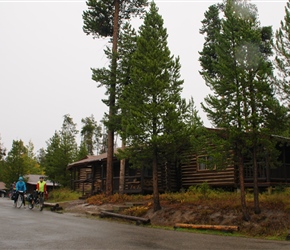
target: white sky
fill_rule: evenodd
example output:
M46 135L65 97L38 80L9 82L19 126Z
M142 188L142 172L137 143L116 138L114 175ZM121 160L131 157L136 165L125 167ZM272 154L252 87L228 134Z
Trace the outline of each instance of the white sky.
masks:
M61 129L64 114L69 114L81 130L81 119L93 114L98 123L102 118L104 113L109 111L100 99L105 98L105 89L96 88L97 84L91 79L91 68L107 67L108 61L104 55L103 50L107 44L105 40L98 40L86 35L82 30L83 23L82 14L87 8L84 0L17 0L0 0L0 135L2 144L10 151L13 140L23 140L26 146L31 140L35 147L35 153L42 147L46 148L46 143L53 135L55 131ZM198 51L202 50L204 39L199 33L201 22L208 7L219 1L201 1L191 0L183 1L155 0L164 21L164 26L167 30L169 37L168 41L171 52L174 56L180 56L181 64L181 77L184 81L183 97L188 98L193 97L198 110L206 126L211 126L200 107L200 103L209 92L198 72L200 68ZM262 26L272 25L274 32L279 26L285 15L285 8L287 0L265 1L255 1L250 1L257 5Z

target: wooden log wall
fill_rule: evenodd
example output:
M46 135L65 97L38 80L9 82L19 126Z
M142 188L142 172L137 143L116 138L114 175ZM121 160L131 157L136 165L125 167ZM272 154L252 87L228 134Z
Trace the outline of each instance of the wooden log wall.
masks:
M124 192L127 193L142 193L142 169L135 169L130 171L129 167L126 167L125 170L125 181ZM133 172L135 173L132 173Z
M196 155L192 155L187 157L187 158L181 165L181 186L186 189L192 186L199 185L206 182L211 186L220 187L224 187L228 186L235 187L236 185L236 177L235 170L234 166L230 166L223 170L198 170L197 159Z

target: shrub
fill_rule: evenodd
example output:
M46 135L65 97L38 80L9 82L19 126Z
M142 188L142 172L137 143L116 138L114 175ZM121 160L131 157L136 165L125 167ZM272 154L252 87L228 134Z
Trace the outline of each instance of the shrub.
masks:
M47 200L56 202L63 201L67 201L74 200L78 199L81 195L79 192L75 192L70 190L71 189L65 188L59 188L54 190L49 193L49 199Z
M141 217L146 214L149 208L150 207L144 206L133 206L133 207L126 209L122 211L122 214L127 215L139 217Z

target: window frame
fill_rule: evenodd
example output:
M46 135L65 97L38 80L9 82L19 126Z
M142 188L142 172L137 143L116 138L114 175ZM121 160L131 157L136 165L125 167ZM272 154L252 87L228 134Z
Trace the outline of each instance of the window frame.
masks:
M213 168L208 167L209 164L206 163L213 160L213 157L208 155L200 155L198 156L197 157L197 171L211 171L216 170L216 166L215 163ZM199 159L202 158L205 160L203 162L199 162ZM204 167L201 167L202 166Z

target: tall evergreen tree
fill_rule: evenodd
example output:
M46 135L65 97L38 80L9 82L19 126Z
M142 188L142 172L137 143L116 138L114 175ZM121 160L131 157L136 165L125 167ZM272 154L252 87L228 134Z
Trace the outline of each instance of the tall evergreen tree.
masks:
M108 129L108 142L107 165L106 188L106 194L109 195L113 194L113 163L114 141L115 122L116 109L115 105L116 99L116 79L118 43L119 30L120 26L124 20L130 20L132 16L138 16L144 11L144 7L147 6L147 0L116 0L112 1L108 0L88 0L87 5L89 9L83 13L84 24L83 29L87 35L91 34L95 37L108 37L112 38L111 67L107 75L108 71L97 70L93 70L93 79L99 82L99 81L107 87L107 93L109 96L105 102L109 107L108 121L107 125Z
M116 101L117 99L116 105L117 109L116 124L121 124L116 129L121 136L122 144L122 150L124 150L126 146L126 134L121 132L126 130L126 128L122 126L121 120L124 119L128 111L124 110L119 107L119 103L123 98L123 90L127 85L131 83L132 56L136 49L137 34L134 28L133 29L129 22L126 22L122 27L120 32L119 43L118 58L119 58L117 70L117 85L118 87L116 93ZM122 194L124 193L125 185L125 165L126 159L121 157L120 162L120 170L119 189L119 193Z
M62 161L61 159L63 155L61 149L61 138L59 132L55 131L54 135L45 143L47 143L47 147L45 153L45 157L42 156L42 162L45 168L45 173L49 178L52 181L56 183L62 183L62 177L61 179L62 174L62 170L64 166L62 166Z
M86 156L90 155L87 149L87 146L84 141L81 141L80 145L78 150L77 159L78 160L84 159Z
M221 20L219 16L221 7L221 5L211 5L204 15L206 17L201 21L202 27L200 30L200 34L205 35L205 41L203 47L203 49L200 53L199 51L200 57L199 59L202 70L200 74L215 78L218 77L218 73L215 68L215 64L217 59L216 49L215 48L217 41L217 35L221 29Z
M69 185L69 181L70 177L68 176L66 168L69 163L74 162L77 158L78 147L77 146L76 137L78 133L78 130L76 129L76 125L73 121L69 114L65 114L67 115L64 115L64 119L61 130L60 129L61 142L62 160L61 158L62 172L61 176L62 178L62 182L65 186Z
M11 149L8 153L6 159L4 167L3 176L3 181L8 185L18 180L19 176L21 176L25 175L29 173L29 166L27 163L27 155L28 151L22 140L13 140Z
M209 95L205 98L205 102L202 106L211 121L218 127L224 128L234 150L239 170L242 208L244 217L247 221L250 219L245 200L244 189L244 168L245 158L250 158L253 164L254 182L255 212L260 213L258 194L257 171L258 150L261 145L265 148L272 152L274 147L270 139L270 134L277 130L277 134L284 128L273 125L278 122L282 124L282 119L285 118L285 112L280 106L278 101L274 97L272 88L270 85L272 77L272 66L269 58L271 55L270 42L271 44L271 28L267 27L260 27L257 16L257 11L254 5L239 1L227 0L224 5L224 16L222 23L220 34L216 34L216 43L215 50L217 57L214 64L214 71L219 73L216 77L213 77L204 70L202 72L207 84L210 86L214 93Z
M0 137L0 161L3 159L6 154L6 150L4 146L1 141L1 135Z
M37 158L34 153L34 146L32 142L33 141L29 141L28 145L26 146L27 150L26 164L30 167L28 167L28 173L26 174L42 174L44 173L43 169L40 165L37 160Z
M47 146L45 158L45 171L46 175L48 175L51 180L64 186L68 186L70 181L70 177L66 169L69 163L73 163L76 159L77 161L78 151L76 140L76 136L78 132L76 128L76 124L74 123L72 118L68 114L63 116L64 118L61 130L58 133L56 130L53 136L47 143Z
M38 164L39 164L41 169L44 171L45 161L46 156L46 152L44 148L40 148L37 153L36 159L37 159Z
M163 19L158 13L158 9L153 1L150 6L150 11L146 14L143 25L140 27L140 31L137 40L137 47L132 58L131 83L124 88L123 97L120 101L121 109L129 111L122 121L123 125L126 129L126 138L128 146L125 151L130 156L129 158L132 163L137 165L139 163L146 164L146 160L151 160L151 164L153 172L153 186L154 208L155 212L160 209L158 185L158 164L164 164L162 154L169 145L172 145L181 128L182 114L180 108L183 103L180 95L183 82L180 78L179 72L180 68L179 58L175 59L171 55L167 43L167 32L163 25ZM141 149L142 154L138 153Z
M102 130L101 126L97 124L93 115L89 116L91 117L87 117L81 120L81 121L83 124L81 131L82 141L82 142L86 148L87 151L89 155L93 155L94 154L94 150L97 149L97 144L100 144L101 142L101 130Z
M274 45L276 53L275 62L276 68L278 69L279 79L279 92L283 100L290 110L290 53L290 2L287 2L285 9L285 14L284 21L281 21L280 28L276 32L276 41Z

